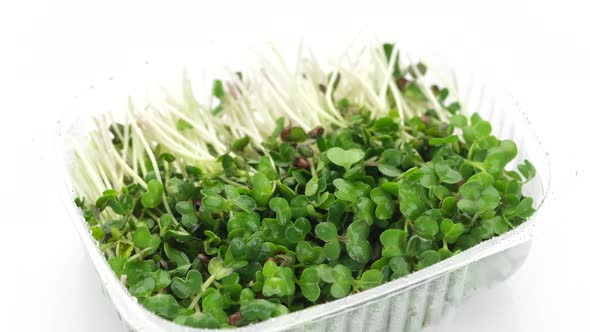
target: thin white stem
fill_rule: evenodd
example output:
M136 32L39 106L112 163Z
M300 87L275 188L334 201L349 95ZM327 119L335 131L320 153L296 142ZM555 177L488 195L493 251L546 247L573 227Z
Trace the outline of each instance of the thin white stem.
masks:
M250 136L251 146L264 151L263 142L274 130L277 119L284 118L288 125L297 125L307 131L316 126L323 126L329 131L339 127L345 127L349 124L335 102L345 98L354 106L350 109L369 113L370 118L386 116L394 106L398 112L400 125L403 129L409 118L419 115L432 107L440 120L447 121L449 113L439 102L429 87L427 80L433 77L420 74L414 62L407 64L416 74L415 84L427 98L426 102L407 99L397 85L393 70L401 53L397 47L393 48L390 60L380 48L363 48L357 53L348 51L338 60L330 71L324 71L312 53L304 58L301 44L293 67L289 65L274 47L272 61L262 58L263 69L257 68L243 70L241 79L234 73L229 74L233 79L223 82L227 92L220 102L223 109L220 114L213 114L210 107L196 100L188 74L184 74L179 98L169 96L157 101L149 101L147 108L135 109L130 98L126 118L122 121L124 127L113 126L114 135L123 143L119 146L113 144L108 124L116 122L110 114L96 119L96 128L83 147L75 147L75 163L72 175L77 193L94 200L106 189L121 189L129 178L144 188L148 186L144 178L148 172L147 164L151 164L156 178L163 183L153 149L157 145L161 150L174 154L177 160L168 167L184 172L186 165L195 165L212 175L220 170L220 166L216 160L217 156L229 152L231 142L246 135ZM180 119L193 127L181 131L177 127ZM402 130L401 139L410 139L409 134ZM165 210L171 212L164 195ZM105 211L101 218L107 218L111 212ZM320 84L326 84L325 94L321 89ZM335 83L339 74L340 79L337 89ZM456 90L456 85L450 91Z
M343 66L341 66L341 70L345 72L357 81L361 86L366 94L367 95L374 106L377 106L377 110L380 105L381 104L379 98L375 93L374 89L357 73Z
M395 57L397 50L397 46L394 46L386 69L385 70L385 77L382 86L380 90L379 95L383 101L384 105L387 104L387 89L390 85L393 78L393 69L395 62ZM385 61L386 58L384 52L382 51L382 55ZM381 61L379 61L379 56L376 60L382 65Z
M406 56L409 60L409 64L416 76L416 82L421 91L429 100L437 115L441 121L445 122L449 121L446 112L443 111L438 101L431 90L428 86L424 81L424 76L420 72L410 57Z
M156 178L159 182L163 183L160 173L156 158L155 157L148 142L146 140L141 129L139 127L133 114L135 109L130 97L128 100L128 110L130 117L130 123L134 129L136 131L140 141L144 147L147 154L152 164ZM163 202L168 213L173 214L167 202L165 193L163 193Z
M92 182L97 191L101 193L106 190L106 189L98 176L95 171L95 165L89 162L85 154L79 146L75 145L74 148L75 154L78 158L78 159L82 164L84 169L85 169L90 181Z

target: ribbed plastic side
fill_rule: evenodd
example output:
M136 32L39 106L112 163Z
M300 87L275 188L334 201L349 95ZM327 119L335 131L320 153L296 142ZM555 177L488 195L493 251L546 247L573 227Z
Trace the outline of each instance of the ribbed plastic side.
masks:
M304 322L300 325L284 331L300 332L360 331L374 332L397 331L410 332L419 331L428 326L436 325L443 317L447 319L462 300L470 296L478 289L491 287L495 284L504 280L514 273L523 263L530 249L530 241L478 261L464 267L431 279L424 283L370 303L310 322ZM135 331L124 318L118 315L122 322L127 326L130 331ZM107 293L103 287L103 294Z
M326 331L364 331L368 332L397 331L412 332L421 330L425 327L437 324L443 317L447 318L456 306L465 298L473 294L474 290L490 287L499 282L503 281L511 275L523 264L530 247L530 242L526 242L456 270L431 279L422 284L378 300L311 322L302 324L286 331L311 331L315 332Z

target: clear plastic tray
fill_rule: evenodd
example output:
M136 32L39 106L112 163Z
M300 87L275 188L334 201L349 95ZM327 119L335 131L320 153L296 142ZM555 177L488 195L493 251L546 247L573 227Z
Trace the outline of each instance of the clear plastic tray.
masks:
M453 314L453 309L476 290L505 280L522 265L529 252L536 217L537 212L530 219L515 229L435 265L367 291L259 323L235 329L241 331L414 331L437 323ZM75 197L68 173L72 159L72 144L82 139L92 126L91 116L101 113L123 111L128 95L137 100L165 97L163 87L169 88L169 92L179 91L180 69L184 68L192 78L202 78L203 87L208 87L212 75L219 74L210 65L214 58L220 69L225 59L221 57L181 59L145 62L128 70L124 76L109 76L77 97L59 125L57 147L63 200L87 252L97 271L105 293L116 309L122 322L132 331L198 331L198 329L181 326L161 318L144 309L127 291L114 274L89 232L87 225L73 201ZM548 190L550 175L547 157L524 114L513 99L498 85L489 80L476 80L469 69L452 65L437 52L422 50L418 53L440 81L454 88L466 113L478 112L493 125L495 135L501 138L514 140L520 150L516 162L528 159L537 167L537 176L523 188L525 194L533 197L535 208L540 208ZM209 88L197 90L207 95ZM209 70L202 71L206 64Z

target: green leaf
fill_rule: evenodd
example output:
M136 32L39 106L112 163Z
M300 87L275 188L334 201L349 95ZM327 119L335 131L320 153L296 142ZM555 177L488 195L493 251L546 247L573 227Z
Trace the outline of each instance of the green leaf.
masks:
M306 196L301 195L297 196L296 196L291 200L290 205L291 209L292 217L296 218L308 216L308 212L307 207L309 204L309 200Z
M176 301L172 295L166 294L157 294L152 296L145 299L142 303L145 308L155 313L160 316L170 319L173 319L180 308L180 305Z
M315 233L317 237L326 242L332 241L338 239L337 229L335 225L331 223L327 222L324 222L317 224L315 229Z
M185 253L174 248L167 243L164 243L164 251L169 260L173 262L178 266L182 266L185 265L190 264L190 261L188 257Z
M382 46L384 53L388 62L391 61L391 57L393 52L394 44L390 43L386 43L382 45Z
M277 180L278 178L278 174L275 167L274 167L270 157L268 155L264 155L266 156L261 157L257 167L258 171L265 175L269 180Z
M529 197L524 197L518 204L515 208L505 210L505 214L507 218L511 218L516 217L524 219L528 218L535 210L532 206L533 202L533 199Z
M380 162L383 164L390 165L395 167L400 166L404 157L403 153L401 151L394 149L386 149L381 155Z
M439 179L436 173L435 166L434 162L429 162L425 164L420 168L423 174L422 178L420 180L420 184L426 188L433 188L439 183Z
M442 200L441 206L441 210L442 214L446 217L450 217L454 215L456 213L457 209L457 200L455 197L449 196Z
M270 260L265 263L262 271L263 275L265 278L269 278L273 276L278 273L279 269L279 268L274 261L270 261Z
M392 274L392 279L396 279L408 275L410 272L410 266L403 257L394 257L389 260L389 264L388 264L393 273Z
M319 298L321 291L319 285L320 279L319 274L316 269L312 268L307 268L302 272L299 283L303 295L308 301L315 302Z
M513 141L509 140L505 140L500 143L500 146L491 148L488 152L486 157L484 161L484 166L489 173L495 177L499 177L503 172L506 165L517 156L517 149L516 145Z
M462 180L462 176L459 172L454 170L444 163L436 163L435 166L435 170L438 177L442 183L454 184Z
M225 201L224 198L219 195L206 195L202 200L202 207L207 211L218 211L223 209L225 205Z
M420 260L417 265L417 269L419 270L435 264L439 262L440 258L439 253L433 250L428 250L423 252L420 256Z
M178 315L173 321L178 324L197 328L204 329L213 329L221 327L221 323L213 314L209 313L205 313L197 312L198 313L187 315Z
M108 259L108 261L109 265L118 278L120 278L123 273L124 275L124 272L126 264L126 260L120 257L112 257Z
M330 294L335 298L341 298L346 296L350 293L352 286L353 278L350 269L343 265L339 264L334 266L332 270L332 275L334 281L330 289Z
M494 210L500 204L500 196L497 190L492 186L484 186L478 181L472 181L471 179L459 188L459 193L461 198L457 205L460 210L471 215L479 214Z
M524 160L523 164L518 165L518 169L527 181L529 181L536 176L536 171L535 167L531 164L529 160Z
M279 267L274 262L269 260L264 265L262 272L264 276L263 295L269 297L274 295L281 296L286 296L293 295L295 291L294 276L293 269L286 267Z
M421 198L423 194L421 187L414 183L404 181L400 184L399 189L399 198L400 210L404 216L410 219L415 219L419 217L422 213L426 211L426 205L422 202Z
M370 269L378 270L384 273L384 278L386 279L390 276L390 271L386 271L387 265L388 267L389 258L383 257L381 257L375 261L370 265Z
M280 224L285 224L290 221L292 216L291 211L289 204L287 200L281 197L276 197L271 199L269 203L269 207L276 213L276 217Z
M386 149L381 155L381 157L377 167L380 172L384 175L392 177L399 177L402 173L398 168L401 164L404 156L400 151L393 149Z
M404 256L407 240L407 232L402 230L394 229L389 229L380 234L380 241L383 245L382 252L382 256L387 258L398 256Z
M335 196L340 199L346 201L353 202L357 202L357 199L368 196L372 187L367 184L359 181L353 182L349 181L339 178L338 178L333 181L334 185L337 189Z
M333 261L337 260L340 256L341 252L341 246L338 240L331 240L333 241L327 242L324 246L324 253L326 257L329 261Z
M329 222L333 223L337 225L341 225L345 216L346 211L345 210L345 206L342 202L338 201L337 201L333 204L332 204L328 210L327 222Z
M253 187L249 194L255 201L257 205L261 207L265 207L268 203L268 202L274 191L272 182L261 172L256 172L252 177L252 185Z
M383 279L383 275L380 271L376 270L368 270L363 273L360 280L360 287L362 290L366 290L380 285L382 283Z
M367 238L369 234L370 228L368 224L366 222L362 221L353 221L349 226L347 230L347 238L354 241L362 240Z
M261 299L255 299L244 302L242 302L240 308L240 312L243 318L251 322L266 320L272 317L280 316L280 315L288 313L288 309L282 305L271 302L267 300Z
M481 119L477 113L474 113L471 118L471 126L461 128L463 129L463 136L466 141L470 143L480 140L486 137L491 134L492 129L490 123Z
M177 277L173 278L170 285L170 288L174 294L178 297L182 299L188 298L197 294L201 291L201 286L203 282L202 276L200 272L195 270L190 270L187 275L185 279Z
M130 287L129 286L129 291L132 296L139 297L146 297L148 296L154 291L156 284L153 278L149 277L139 282L134 284Z
M243 138L238 139L233 142L231 147L232 151L238 152L243 151L250 142L250 137L246 135L247 136L241 137Z
M191 229L196 226L198 221L196 213L193 206L192 202L188 201L180 201L176 203L175 208L182 216L181 221L184 227Z
M459 128L463 128L467 126L468 125L468 121L466 117L462 114L453 114L450 119L450 123L455 127Z
M397 182L384 182L381 184L381 188L385 191L395 196L398 196L399 194L399 183Z
M327 156L330 161L335 164L343 167L348 170L354 164L364 159L365 155L363 151L359 149L355 149L345 150L339 147L332 147L327 152Z
M332 283L334 282L334 278L333 269L332 267L326 264L320 264L315 267L321 280L327 283Z
M445 218L441 221L440 228L445 240L450 244L454 244L460 236L464 233L465 229L464 225L460 223L453 223L453 221L447 218Z
M286 142L301 142L305 141L308 137L307 133L300 127L289 127L282 130L281 135L281 139Z
M105 234L103 228L97 225L90 228L91 233L95 240L100 241L104 238Z
M256 232L260 226L260 217L257 213L249 212L237 212L227 221L227 229L228 233L234 230L239 229L243 229L250 233Z
M159 247L161 240L157 235L151 235L147 227L139 227L133 234L132 240L135 246L141 249L152 248L148 251L144 253L147 255L153 254Z
M355 214L355 219L365 221L368 225L372 225L374 221L374 217L375 205L372 200L366 197L362 197L358 200L357 205L358 210Z
M343 200L351 202L355 202L357 198L355 189L353 184L350 182L346 180L342 179L336 179L332 182L337 189L336 193L335 191L335 196L340 199Z
M189 165L185 167L185 170L188 175L198 177L202 175L202 171L200 168L193 166Z
M309 242L305 241L300 241L297 245L295 250L297 259L302 263L309 265L318 264L322 263L325 259L324 251L322 247L312 246Z
M288 241L295 244L300 242L300 241L304 240L305 236L311 231L311 223L305 217L299 217L292 225L288 226L286 232L286 236Z
M159 291L169 286L171 282L171 277L169 272L164 270L159 269L151 273L151 277L155 282L154 292L155 291Z
M305 196L312 196L317 192L319 187L318 180L318 179L314 177L309 181L307 183L305 189Z
M384 117L379 119L374 123L373 127L375 131L377 134L386 135L390 134L395 133L397 127L392 118L390 117Z
M221 80L214 80L213 89L213 96L214 96L219 99L221 99L224 97L225 93L223 84Z
M385 164L381 164L381 163L377 165L379 171L384 175L391 177L397 177L401 175L402 173L397 167Z
M224 262L222 258L220 257L215 257L209 261L207 268L210 275L215 277L216 280L220 280L229 275L233 272L231 267L226 267Z
M369 232L369 225L364 221L355 221L349 225L346 235L346 249L348 254L353 260L362 264L366 264L370 260L372 248L367 239Z
M148 191L141 196L141 202L144 207L149 208L154 208L158 207L161 203L164 190L162 183L157 180L153 179L148 182Z
M491 226L495 234L498 235L504 234L506 232L510 229L510 225L506 222L505 218L504 218L500 216L496 216L496 217L485 220L484 221L483 223L487 222L486 221L490 222L489 226Z
M438 232L439 230L439 226L436 220L430 216L424 215L418 218L413 222L415 229L416 234L426 239L433 240Z
M191 124L184 120L183 119L179 119L176 124L176 126L177 130L181 131L193 129L193 127Z
M240 195L232 200L234 204L234 205L247 212L251 212L255 210L256 208L256 203L254 199L249 196L244 195Z
M459 137L456 135L449 135L451 136L441 137L442 138L435 137L428 139L428 143L433 146L437 146L447 144L453 144L459 142Z
M475 182L479 183L482 187L491 186L495 184L495 180L494 177L489 174L485 172L481 172L476 174L475 174L468 179L469 182Z
M374 188L370 194L371 199L378 205L375 211L375 216L379 219L384 220L388 220L392 218L395 211L395 205L392 199L390 194L382 188Z
M216 311L224 306L224 298L217 289L209 289L203 298L202 302L202 306L203 312L207 312L211 313L215 316L220 318L220 320L225 321L227 320L227 315L223 311L219 312Z

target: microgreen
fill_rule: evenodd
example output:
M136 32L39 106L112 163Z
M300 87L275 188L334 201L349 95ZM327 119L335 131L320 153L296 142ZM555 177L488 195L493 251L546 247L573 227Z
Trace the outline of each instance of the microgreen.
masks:
M197 294L201 291L201 287L203 282L202 276L200 272L195 270L192 270L187 273L187 275L185 279L178 277L172 279L170 287L172 291L178 298L185 299L189 297Z
M396 177L402 174L399 168L398 168L401 164L403 159L403 155L400 151L393 149L389 149L382 152L379 162L378 167L380 172L384 175L391 177Z
M146 227L139 227L133 234L133 242L136 247L140 249L146 250L148 251L143 252L147 255L151 254L157 251L161 242L159 236L155 235L151 235L149 229Z
M354 164L362 160L365 155L363 151L359 149L355 149L345 150L339 147L333 147L327 151L327 156L330 161L335 164L344 167L347 171Z
M144 207L149 208L155 208L159 206L162 200L162 195L164 191L162 183L154 179L153 179L148 182L148 190L141 197L141 202Z
M477 180L473 177L460 187L459 192L461 199L457 205L460 210L468 214L473 215L480 214L494 210L500 204L500 196L497 189L493 185L493 180L491 176L485 173L478 173L482 175Z
M264 278L263 294L268 297L275 295L280 296L284 296L293 295L295 291L294 276L293 270L288 267L278 267L275 262L269 260L264 265L262 271Z
M321 293L321 289L319 285L320 281L320 276L315 268L306 268L301 274L300 278L299 283L303 296L309 301L314 302L318 299Z
M407 232L402 230L396 229L389 229L380 234L380 241L383 246L382 251L382 257L388 258L400 256L404 256L406 246L407 238Z
M359 281L358 280L359 288L363 290L364 290L378 286L383 282L383 275L380 271L376 270L368 270L363 273Z
M235 81L215 80L212 87L212 105L208 108L197 102L186 79L183 88L183 101L169 100L173 111L142 117L129 101L130 123L106 123L106 119L97 119L99 129L91 134L92 144L76 153L75 177L76 203L114 273L143 306L158 315L182 325L203 328L243 326L370 289L428 267L520 225L536 211L533 199L523 195L523 187L537 175L530 161L517 159L517 144L494 136L491 124L476 113L468 117L461 113L461 105L446 87L427 87L416 79L427 71L425 64L406 64L394 44L387 44L378 52L370 52L373 68L387 68L390 59L392 71L383 75L361 74L355 78L340 70L324 75L305 73L288 80L281 78L251 80L240 72ZM252 90L250 81L263 85Z

